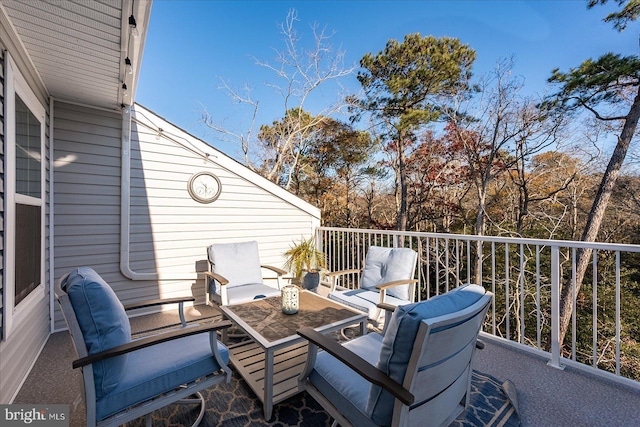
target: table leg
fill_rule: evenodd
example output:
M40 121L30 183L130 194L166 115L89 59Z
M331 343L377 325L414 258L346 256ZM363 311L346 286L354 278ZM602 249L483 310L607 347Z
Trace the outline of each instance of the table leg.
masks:
M274 354L272 350L265 350L265 359L264 382L264 395L263 406L265 421L269 421L271 417L272 413L273 405L273 388L274 366Z
M223 328L221 331L221 342L226 345L228 344L228 338L227 329L229 328ZM227 316L223 314L222 316L222 320L229 320Z

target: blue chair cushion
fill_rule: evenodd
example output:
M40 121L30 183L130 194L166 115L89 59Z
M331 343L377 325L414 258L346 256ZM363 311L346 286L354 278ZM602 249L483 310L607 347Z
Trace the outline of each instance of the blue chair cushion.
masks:
M374 425L365 412L371 384L345 365L326 352L320 351L317 356L314 369L309 377L310 382L355 426L370 426ZM374 365L377 361L382 340L381 334L371 333L346 342L342 345Z
M377 305L380 301L380 293L376 290L373 291L365 289L357 289L353 290L339 291L330 292L328 298L368 314L369 319L373 319L378 310ZM385 302L395 306L406 304L407 300L401 300L390 295L386 295Z
M388 374L392 379L401 384L403 383L406 370L413 348L419 326L422 321L463 310L477 302L485 293L484 287L470 284L461 286L444 294L430 298L429 300L397 307L389 322L388 328L383 338L379 360L377 364L378 369ZM393 413L394 399L392 395L377 386L372 386L370 395L367 404L367 412L375 422L381 425L390 424Z
M391 248L372 246L368 249L360 281L360 288L367 289L377 292L376 286L382 284L398 280L412 279L414 276L417 257L417 253L409 248ZM410 284L397 286L387 289L387 294L395 297L407 303L413 300L409 294Z
M66 290L82 333L89 354L94 354L127 343L131 340L131 331L129 321L123 306L110 286L92 269L88 267L81 267L71 272L66 282ZM95 384L96 397L99 398L107 394L117 387L122 378L128 355L122 355L92 364Z
M104 419L132 405L139 403L219 370L220 366L212 355L208 332L162 343L130 353L123 377L116 388L96 402L96 416L98 420ZM218 348L223 361L228 365L228 349L222 344L217 341Z

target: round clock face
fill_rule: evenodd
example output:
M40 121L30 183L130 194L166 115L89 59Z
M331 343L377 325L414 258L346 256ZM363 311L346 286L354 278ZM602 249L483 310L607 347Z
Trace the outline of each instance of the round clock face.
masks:
M190 179L188 185L188 190L191 197L195 200L201 203L210 203L217 199L221 191L221 184L218 178L213 174L209 172L200 172L193 175Z

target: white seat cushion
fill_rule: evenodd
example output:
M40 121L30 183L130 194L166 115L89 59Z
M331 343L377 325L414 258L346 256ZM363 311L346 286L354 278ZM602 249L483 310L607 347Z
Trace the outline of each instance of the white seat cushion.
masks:
M370 392L371 384L355 372L326 352L320 351L317 356L315 367L309 377L312 384L355 426L361 427L374 425L366 412L366 406ZM371 333L366 335L358 337L343 344L343 346L364 359L369 363L375 366L379 355L382 342L382 335L375 333Z
M215 244L210 245L208 249L209 260L212 266L213 271L228 280L227 289L248 284L262 283L263 279L260 264L258 244L255 240L246 242Z
M382 284L398 280L404 280L413 279L414 275L417 258L417 253L409 248L389 248L374 246L368 248L364 266L360 280L360 288L376 291L375 287ZM410 285L406 284L387 289L387 294L404 301L404 303L411 302Z
M227 290L228 304L238 304L251 301L257 298L276 296L280 296L281 291L265 284L260 283L258 284L251 284L233 287Z
M378 320L374 318L378 310L377 305L380 301L380 293L376 290L373 291L365 289L358 289L354 290L336 291L329 293L328 298L368 314L369 319ZM387 294L385 300L386 303L396 306L404 304L408 304L406 300L402 300Z

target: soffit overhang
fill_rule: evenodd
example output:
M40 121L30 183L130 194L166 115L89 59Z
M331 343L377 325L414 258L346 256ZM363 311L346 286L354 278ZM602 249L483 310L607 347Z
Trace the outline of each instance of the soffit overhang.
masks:
M2 0L2 6L32 65L49 95L53 98L85 105L117 110L123 105L131 105L134 100L144 44L151 8L151 0L97 0L93 1L51 0ZM134 16L138 33L137 37L132 34L129 17ZM126 58L131 62L133 72L127 73Z

